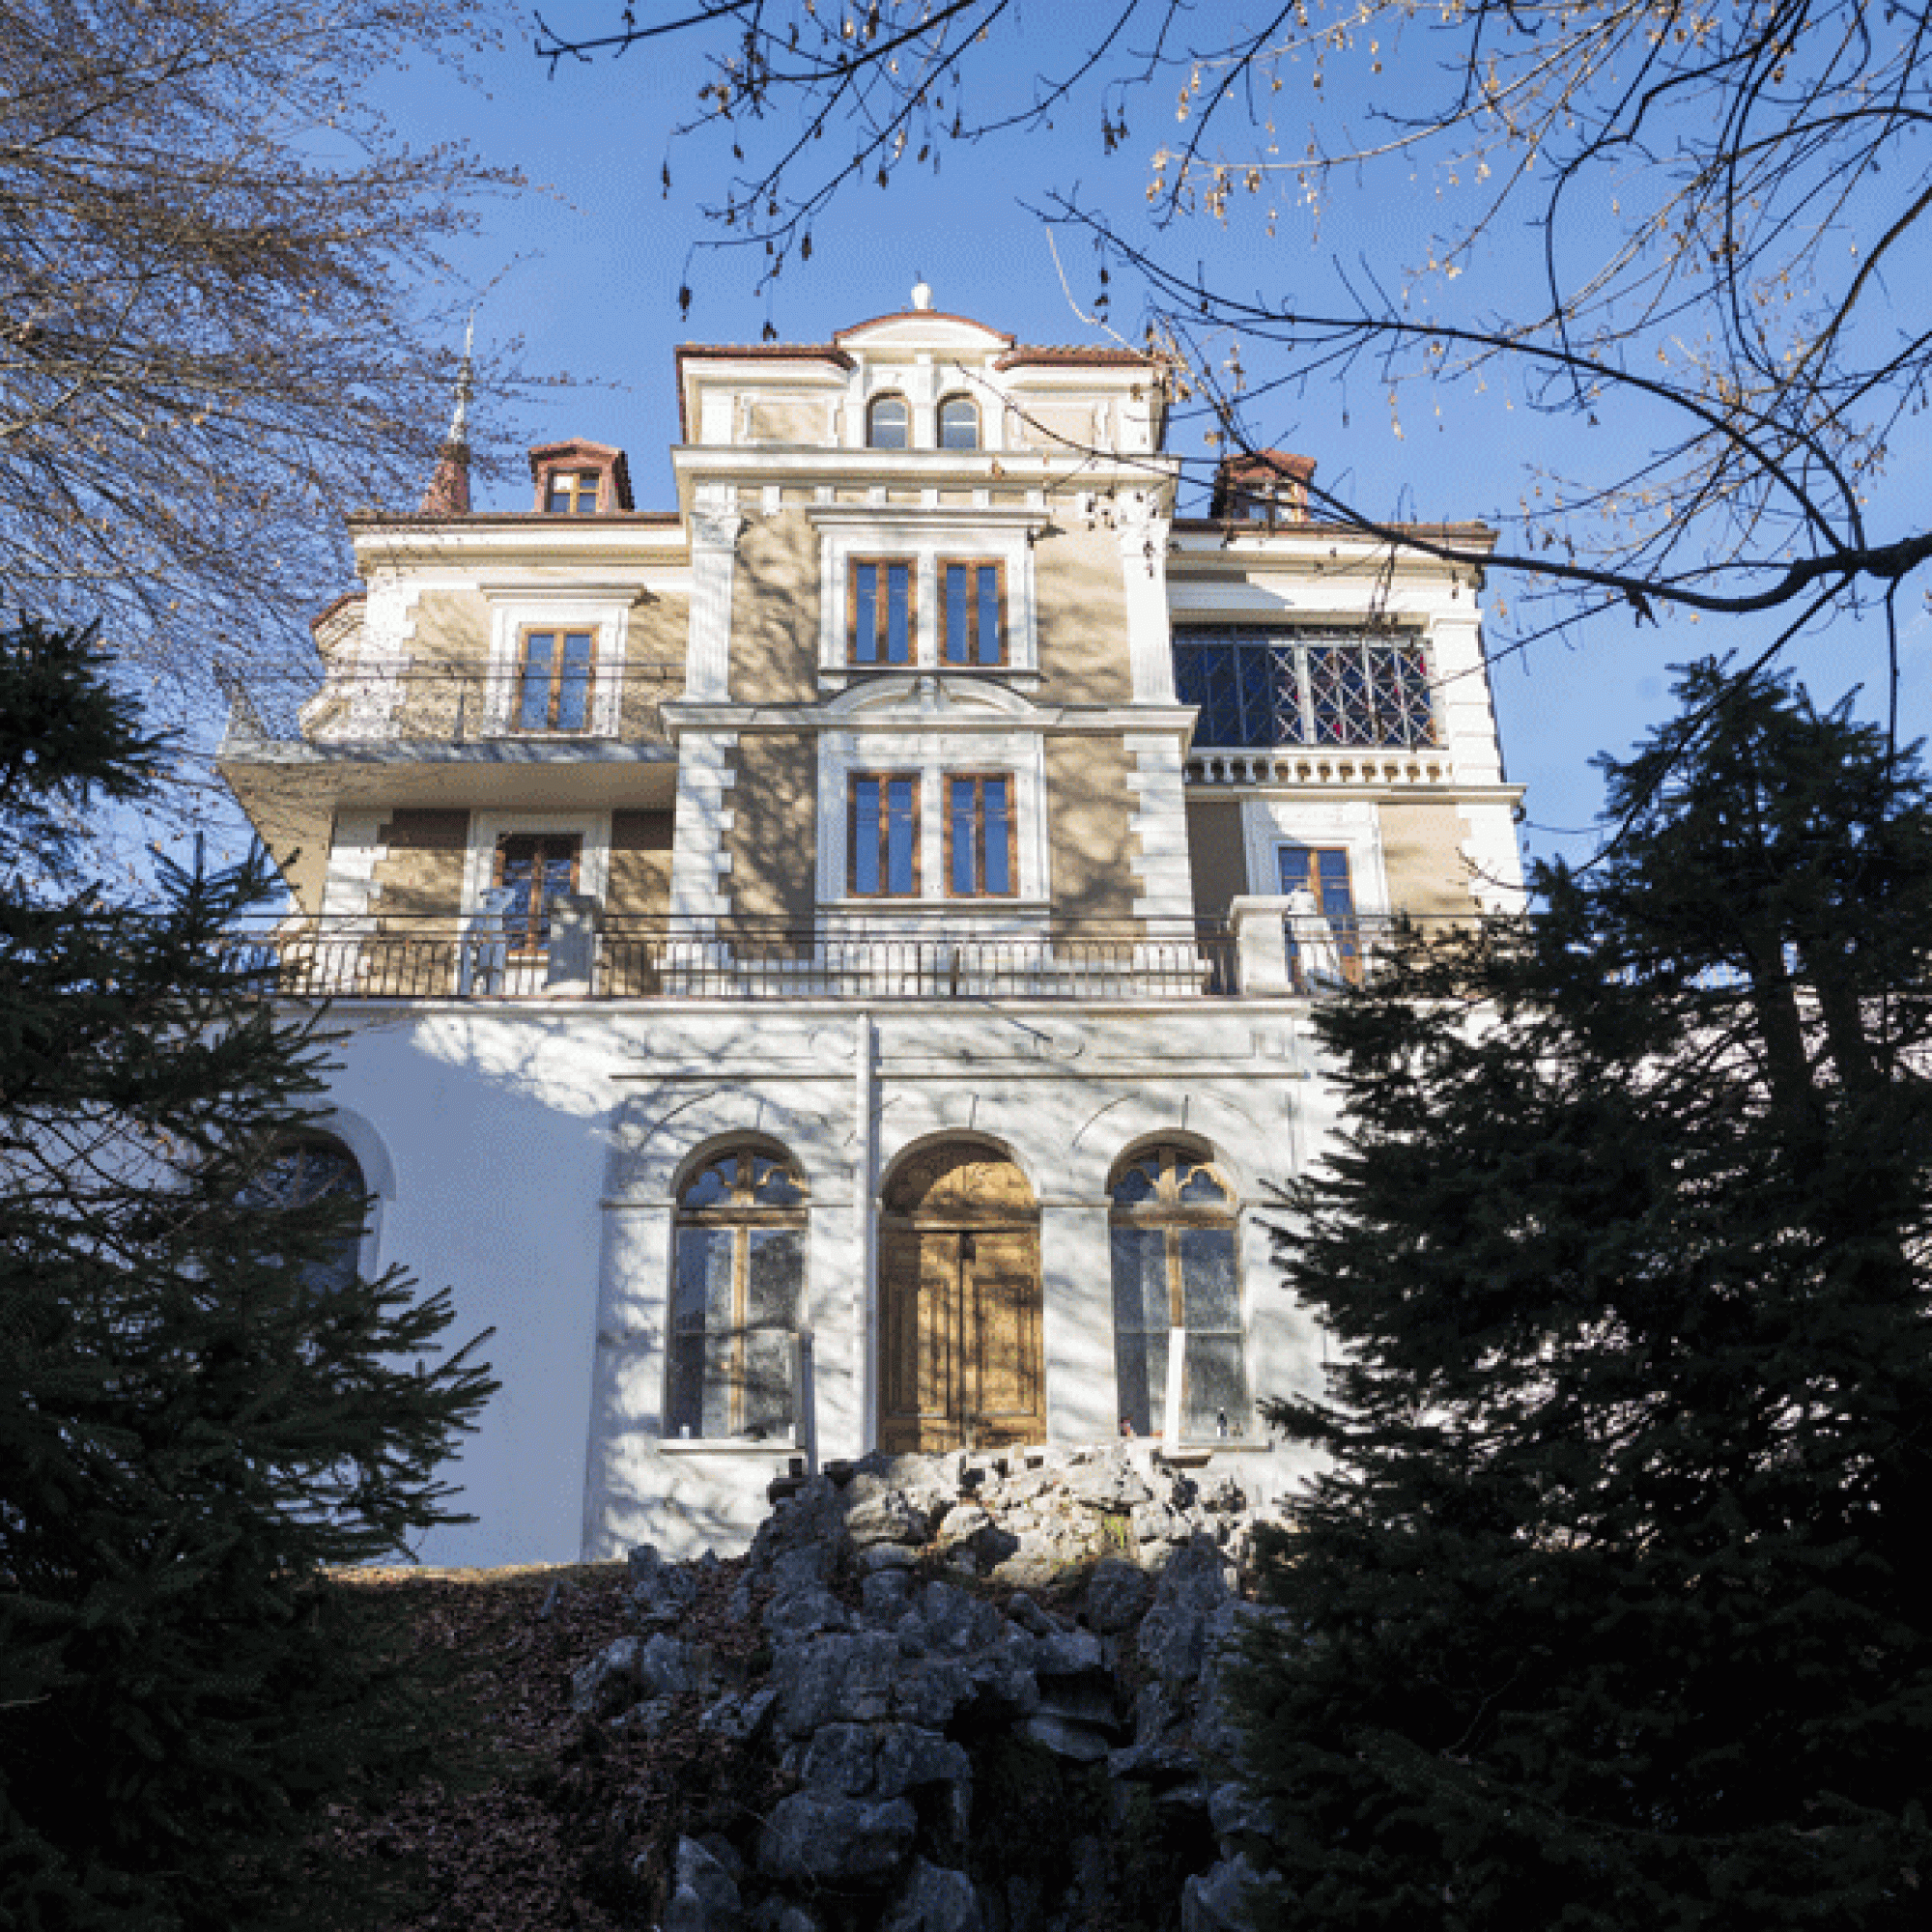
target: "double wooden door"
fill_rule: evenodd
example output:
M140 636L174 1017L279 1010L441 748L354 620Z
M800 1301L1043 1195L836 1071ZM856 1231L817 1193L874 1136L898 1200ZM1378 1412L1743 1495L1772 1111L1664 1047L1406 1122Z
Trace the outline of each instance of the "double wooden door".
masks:
M887 1200L880 1243L881 1314L880 1446L889 1453L926 1453L1038 1441L1045 1435L1040 1336L1040 1279L1037 1211L1018 1169L976 1150L955 1156L932 1186L930 1166Z

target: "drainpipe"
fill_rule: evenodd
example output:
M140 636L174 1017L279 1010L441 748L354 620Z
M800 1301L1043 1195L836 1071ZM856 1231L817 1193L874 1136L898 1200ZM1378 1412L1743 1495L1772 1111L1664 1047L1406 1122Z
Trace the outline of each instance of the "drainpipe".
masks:
M877 1322L875 1217L872 1210L877 1148L875 1120L876 1089L873 1018L868 1009L860 1011L855 1020L854 1144L852 1200L854 1244L860 1261L853 1300L854 1358L852 1383L862 1406L858 1435L864 1451L876 1447L875 1337Z

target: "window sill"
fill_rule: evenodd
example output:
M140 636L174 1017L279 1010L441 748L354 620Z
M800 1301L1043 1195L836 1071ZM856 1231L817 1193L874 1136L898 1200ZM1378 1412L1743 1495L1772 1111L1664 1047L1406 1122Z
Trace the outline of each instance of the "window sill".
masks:
M997 666L972 666L922 663L898 665L820 665L818 678L820 694L842 692L855 685L877 681L889 677L911 678L935 676L1006 685L1019 691L1037 691L1042 675L1037 667L1020 665Z
M706 1454L744 1457L792 1457L805 1453L795 1440L776 1438L757 1440L746 1438L715 1438L660 1436L657 1446L661 1452L676 1456Z
M873 897L848 896L819 900L819 912L852 916L886 915L890 916L982 914L1000 916L1022 915L1038 918L1051 912L1050 900L1013 896L948 897L916 897L912 896Z

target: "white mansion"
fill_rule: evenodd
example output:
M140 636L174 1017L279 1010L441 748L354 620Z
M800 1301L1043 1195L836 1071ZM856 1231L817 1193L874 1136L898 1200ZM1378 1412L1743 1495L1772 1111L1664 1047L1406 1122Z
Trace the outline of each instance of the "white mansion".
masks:
M353 524L360 587L315 620L327 680L288 740L237 717L220 769L280 864L298 910L278 929L276 974L288 997L329 997L340 1037L330 1138L303 1151L315 1175L359 1176L378 1198L363 1259L454 1286L463 1335L487 1325L501 1388L455 1472L477 1521L429 1540L432 1561L500 1562L741 1546L789 1459L1155 1435L1176 1454L1236 1459L1250 1493L1284 1488L1295 1467L1257 1420L1255 1399L1317 1382L1322 1340L1270 1269L1267 1186L1303 1169L1332 1117L1309 1025L1311 1001L1356 974L1390 913L1452 919L1518 902L1520 868L1484 662L1474 574L1309 519L1306 459L1265 455L1225 465L1210 518L1176 518L1160 392L1144 358L1120 349L1036 348L920 304L812 344L680 350L675 509L636 511L623 452L581 440L532 450L533 509L471 514L460 427L423 513ZM1466 553L1489 533L1461 525L1439 532Z

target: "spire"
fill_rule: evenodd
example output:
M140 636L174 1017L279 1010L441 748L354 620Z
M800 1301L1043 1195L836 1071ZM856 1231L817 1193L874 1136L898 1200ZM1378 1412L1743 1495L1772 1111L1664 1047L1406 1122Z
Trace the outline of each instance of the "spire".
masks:
M456 382L456 398L450 426L441 445L438 465L422 501L421 510L427 515L447 516L469 514L470 507L469 425L469 407L473 394L473 339L474 312L472 308L467 325L465 345Z

